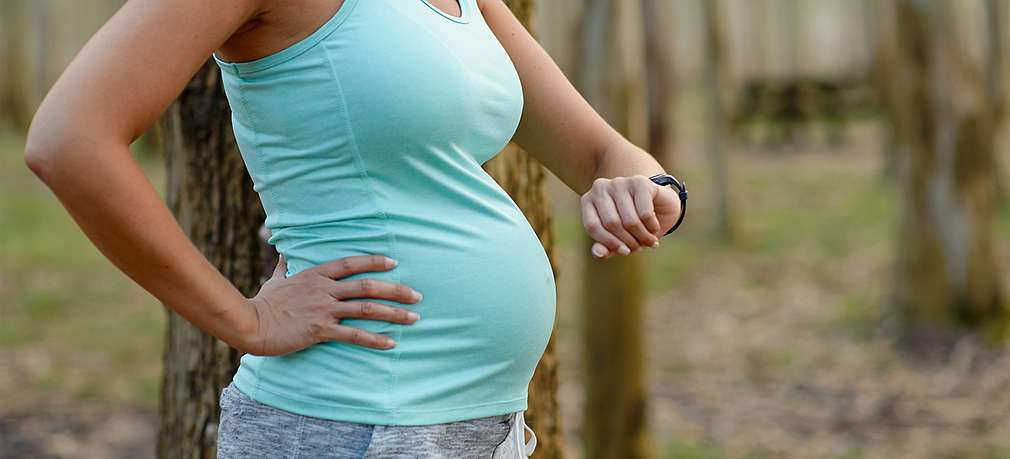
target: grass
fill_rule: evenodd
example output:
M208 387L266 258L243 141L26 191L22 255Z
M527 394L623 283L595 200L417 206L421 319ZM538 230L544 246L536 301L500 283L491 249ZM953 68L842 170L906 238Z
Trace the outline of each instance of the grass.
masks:
M796 378L838 365L841 359L832 344L842 338L866 343L885 311L887 269L852 277L853 259L891 260L897 233L897 190L862 153L844 161L818 154L752 152L732 158L730 195L736 224L733 241L721 241L714 230L713 185L700 155L685 154L677 173L690 186L692 205L684 225L674 237L663 238L661 248L641 253L647 266L644 283L651 298L671 298L671 294L694 300L690 289L704 289L705 282L715 282L723 296L679 309L675 316L689 328L706 326L690 309L719 311L721 323L746 315L755 322L778 320L774 307L783 288L815 284L818 296L812 298L825 316L789 317L796 324L785 342L742 343L737 362L709 361L686 352L672 352L654 367L674 385L713 372L732 384L773 387L784 378ZM14 356L14 383L36 395L64 394L72 397L154 408L158 397L165 315L160 304L112 265L83 234L49 190L23 165L21 137L0 133L0 299L0 351ZM663 435L657 443L664 458L714 458L742 457L738 448L710 437L676 433L679 426L656 426ZM585 236L577 206L561 202L553 216L558 247L564 254L578 249ZM873 376L885 375L901 364L894 354L883 352L862 357ZM160 158L137 148L137 159L160 192L165 175ZM559 339L577 340L574 316L559 316ZM1004 202L997 212L996 234L1010 234L1010 207ZM808 340L820 334L828 345L817 349L794 347L793 338ZM558 284L579 282L575 267L562 273ZM986 446L988 457L1005 456L1004 444ZM861 444L836 457L864 457ZM760 455L760 449L750 449L745 456Z
M721 459L729 457L716 446L702 443L678 441L669 441L665 448L664 459Z
M6 132L0 135L0 234L0 318L0 349L20 357L19 377L40 393L59 392L79 397L155 407L160 381L161 349L164 331L164 313L159 303L111 264L91 243L48 188L32 174L23 161L23 138ZM164 174L159 159L140 153L137 157L154 184L161 190Z
M733 150L730 160L730 200L736 224L731 241L724 241L715 235L714 189L703 154L704 148L688 141L679 146L676 175L688 183L692 206L680 231L663 239L659 249L642 253L646 267L644 283L653 305L645 317L651 372L650 406L672 423L651 426L663 457L721 458L738 457L892 457L903 448L936 442L936 457L968 447L964 444L994 442L984 457L1006 451L999 434L973 435L946 432L917 439L901 426L880 425L873 431L883 439L862 437L845 431L844 425L873 426L880 422L873 413L851 415L846 396L888 408L886 394L915 393L919 400L941 399L964 404L995 395L981 393L964 401L958 394L946 394L941 383L954 369L928 370L911 365L889 346L879 330L892 313L888 301L899 223L899 189L884 173L869 126L855 127L859 139L839 151L781 152ZM554 207L558 251L569 260L583 250L580 239L585 237L575 197ZM1001 253L1007 251L1005 235L1010 233L1010 205L1004 201L998 209L994 229ZM559 301L575 302L578 288L560 285ZM558 335L580 337L561 316ZM578 305L561 305L567 315L577 314ZM562 378L576 378L579 373L562 368ZM818 434L804 438L804 430Z

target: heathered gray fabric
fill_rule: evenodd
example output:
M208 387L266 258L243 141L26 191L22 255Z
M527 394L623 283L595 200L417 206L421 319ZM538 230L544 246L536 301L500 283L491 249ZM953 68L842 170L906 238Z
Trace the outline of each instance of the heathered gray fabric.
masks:
M448 423L416 426L388 426L335 421L298 415L257 402L230 384L223 391L220 398L221 416L218 432L218 458L336 458L344 459L372 458L479 458L510 459L523 457L516 447L515 435L524 433L511 428L518 413L514 413Z

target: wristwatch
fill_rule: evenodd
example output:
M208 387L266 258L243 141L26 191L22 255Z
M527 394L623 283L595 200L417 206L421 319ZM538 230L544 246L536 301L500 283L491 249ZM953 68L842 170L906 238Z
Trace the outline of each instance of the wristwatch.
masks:
M675 225L663 235L668 235L680 226L686 213L686 210L688 194L685 186L672 175L663 173L648 178L658 185L664 186L669 185L677 190L681 204L681 213Z

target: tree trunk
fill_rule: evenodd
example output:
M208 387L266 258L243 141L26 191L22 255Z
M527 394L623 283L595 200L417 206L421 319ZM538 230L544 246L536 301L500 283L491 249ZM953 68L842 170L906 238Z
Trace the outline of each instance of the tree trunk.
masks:
M671 106L673 79L672 67L668 58L672 53L673 44L668 35L660 36L665 29L659 25L664 20L672 20L672 17L661 15L665 10L659 6L659 0L641 0L641 9L644 35L648 120L648 149L667 170L671 170L670 166L673 162L673 140L670 134L670 126L667 109Z
M230 123L230 112L216 64L209 59L160 120L168 176L167 201L179 223L203 254L248 297L254 295L276 263L276 254L259 233L265 216L235 143ZM170 312L167 330L162 393L162 423L157 450L159 457L184 458L215 458L219 392L231 378L238 364L239 353ZM543 169L513 145L490 163L488 168L524 211L551 256L553 246L547 201L542 196ZM561 458L561 444L557 399L557 362L550 344L531 383L529 424L538 430L537 457ZM510 3L521 20L532 18L532 1Z
M550 260L555 278L559 275L555 260L553 235L550 214L550 205L544 190L545 171L538 162L514 143L510 143L501 153L484 164L484 168L514 200L523 212L538 236ZM538 440L536 454L537 458L558 459L563 458L563 441L559 415L560 409L557 395L558 385L558 362L554 348L555 329L534 374L529 391L529 408L525 416L528 424L536 431ZM534 0L505 0L507 4L531 33L535 33L533 22Z
M27 128L34 110L33 100L35 92L29 78L31 63L28 44L32 42L29 35L29 16L27 3L22 0L0 0L0 75L4 75L0 80L0 121L22 132Z
M162 141L167 167L167 202L183 229L205 256L248 297L254 295L276 261L276 254L258 235L265 216L234 140L230 122L230 110L221 85L219 70L213 61L207 61L160 120L163 131ZM219 407L218 402L220 392L234 374L240 356L238 352L169 311L167 328L161 405L162 423L158 441L158 456L176 458L214 458Z
M721 0L707 0L702 2L705 21L706 39L706 48L705 75L708 104L708 156L713 177L713 186L715 206L715 232L723 242L731 242L734 238L734 227L730 203L725 140L727 133L726 105L727 61L726 45L727 41L722 20Z
M958 48L957 31L944 8L954 5L938 1L900 0L897 7L898 59L892 75L896 82L895 108L891 114L899 155L898 177L903 200L898 257L895 301L909 333L926 324L953 324L989 330L1001 336L1005 333L1007 316L998 279L993 224L996 196L992 170L994 166L994 111L987 93L985 68Z
M1007 120L1007 86L1004 80L1006 60L1004 54L1004 21L1008 8L1008 0L985 0L985 8L987 39L986 61L987 75L987 94L990 99L994 115L993 128L997 133L1005 132L1004 127ZM996 140L996 166L992 171L999 201L1006 199L1007 190L1001 172L1003 168L999 158L1005 157L1005 150L1000 142Z
M986 66L987 74L987 94L992 103L996 119L996 126L1000 125L1005 112L1005 85L1002 78L1004 62L1003 55L1003 21L1007 8L1006 0L985 0L987 54Z
M876 23L874 29L874 49L872 71L872 78L878 102L885 113L897 114L898 106L897 96L900 84L897 78L898 54L898 46L896 0L881 0L872 6ZM885 127L883 143L883 177L892 178L897 175L898 149L894 122Z
M586 458L639 458L648 456L642 328L643 283L641 254L618 255L604 261L593 260L590 250L593 240L584 235L582 249L587 259L585 266L583 330L586 394L582 433ZM636 144L644 146L646 137L646 109L643 90L645 83L642 52L641 19L637 2L613 2L609 0L588 0L580 27L579 71L577 83L583 95L604 118Z

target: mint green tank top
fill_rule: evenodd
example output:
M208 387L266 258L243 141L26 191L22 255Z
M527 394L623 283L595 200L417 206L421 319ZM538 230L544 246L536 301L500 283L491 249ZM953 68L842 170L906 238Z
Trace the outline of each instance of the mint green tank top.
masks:
M555 281L549 260L532 227L512 199L480 166L505 148L520 120L523 104L521 83L509 57L484 20L475 0L459 0L462 15L455 18L423 0L346 0L339 10L310 36L281 51L253 61L230 63L213 56L221 71L238 146L266 213L265 226L273 232L268 241L288 260L288 276L329 261L354 255L381 254L399 261L393 270L355 274L343 279L372 278L404 284L421 292L424 298L413 306L381 299L375 301L416 309L421 320L409 325L353 318L340 322L392 337L399 345L389 350L372 349L340 342L324 342L284 356L243 356L233 383L258 402L299 414L342 421L387 425L420 425L450 422L526 410L528 384L551 335L556 303Z

